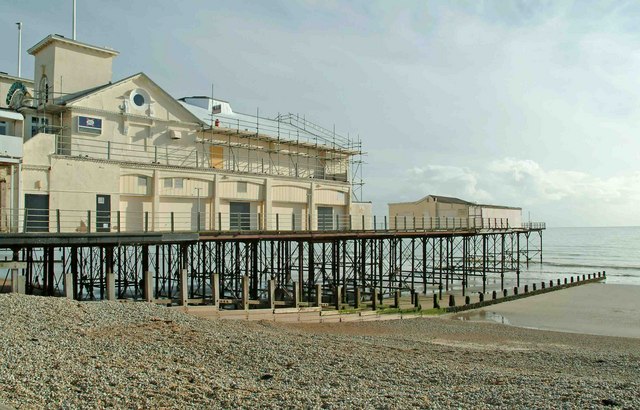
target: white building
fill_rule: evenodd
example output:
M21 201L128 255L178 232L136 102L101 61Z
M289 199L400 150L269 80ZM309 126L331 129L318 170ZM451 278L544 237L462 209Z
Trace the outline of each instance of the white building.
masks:
M360 221L362 214L371 215L371 204L355 203L350 164L360 152L359 144L291 114L272 119L235 113L227 102L207 97L189 97L176 100L142 72L112 83L112 62L119 52L51 34L27 51L35 58L34 82L4 75L0 79L0 97L3 104L0 109L0 138L0 197L2 209L2 230L12 230L77 232L99 231L258 229L332 229L348 226L349 220Z

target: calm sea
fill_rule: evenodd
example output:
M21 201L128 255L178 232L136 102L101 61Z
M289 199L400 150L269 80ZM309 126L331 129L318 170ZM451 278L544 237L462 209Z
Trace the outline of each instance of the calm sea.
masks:
M586 274L605 270L607 274L607 283L640 285L640 227L603 227L599 228L548 228L543 233L543 263L530 264L529 269L525 274L528 279L560 278L578 274ZM532 239L538 240L537 236L532 235Z

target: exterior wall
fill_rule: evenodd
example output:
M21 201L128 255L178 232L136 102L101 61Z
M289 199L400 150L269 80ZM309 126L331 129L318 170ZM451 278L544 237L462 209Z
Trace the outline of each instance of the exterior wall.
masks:
M34 79L37 87L43 74L47 76L51 92L58 96L62 93L72 93L102 85L111 81L112 75L112 60L114 56L103 52L58 41L55 41L34 54L35 58L35 68Z
M372 202L359 202L357 203L351 203L349 209L349 213L353 218L355 222L355 229L365 229L369 230L374 228L373 223L373 219ZM383 221L376 221L377 223L376 229L380 229L383 228ZM363 226L362 219L364 215L364 224Z
M519 208L506 208L500 207L482 206L482 218L489 218L493 220L495 219L499 220L504 219L506 225L506 220L508 219L509 227L522 227L522 210Z
M416 202L400 203L395 203L389 204L389 227L392 229L396 229L396 220L399 228L403 228L405 224L405 217L409 226L412 226L414 218L420 221L420 225L423 217L426 220L430 220L430 218L437 218L439 214L438 213L443 204L438 203L428 198L428 199ZM445 206L444 211L447 212L451 212L452 211Z

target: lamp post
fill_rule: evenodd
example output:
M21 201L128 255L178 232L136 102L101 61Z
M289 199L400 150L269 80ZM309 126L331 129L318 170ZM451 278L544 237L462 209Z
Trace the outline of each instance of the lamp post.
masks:
M197 230L200 231L200 225L201 227L200 218L201 218L200 213L200 190L203 188L197 187L195 189L197 192Z

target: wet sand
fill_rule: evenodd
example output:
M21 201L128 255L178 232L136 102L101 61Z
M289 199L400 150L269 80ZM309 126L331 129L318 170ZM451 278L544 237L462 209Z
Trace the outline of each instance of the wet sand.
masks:
M597 335L640 338L640 286L602 284L598 283L585 285L495 305L453 316L454 320L489 321L520 327Z

